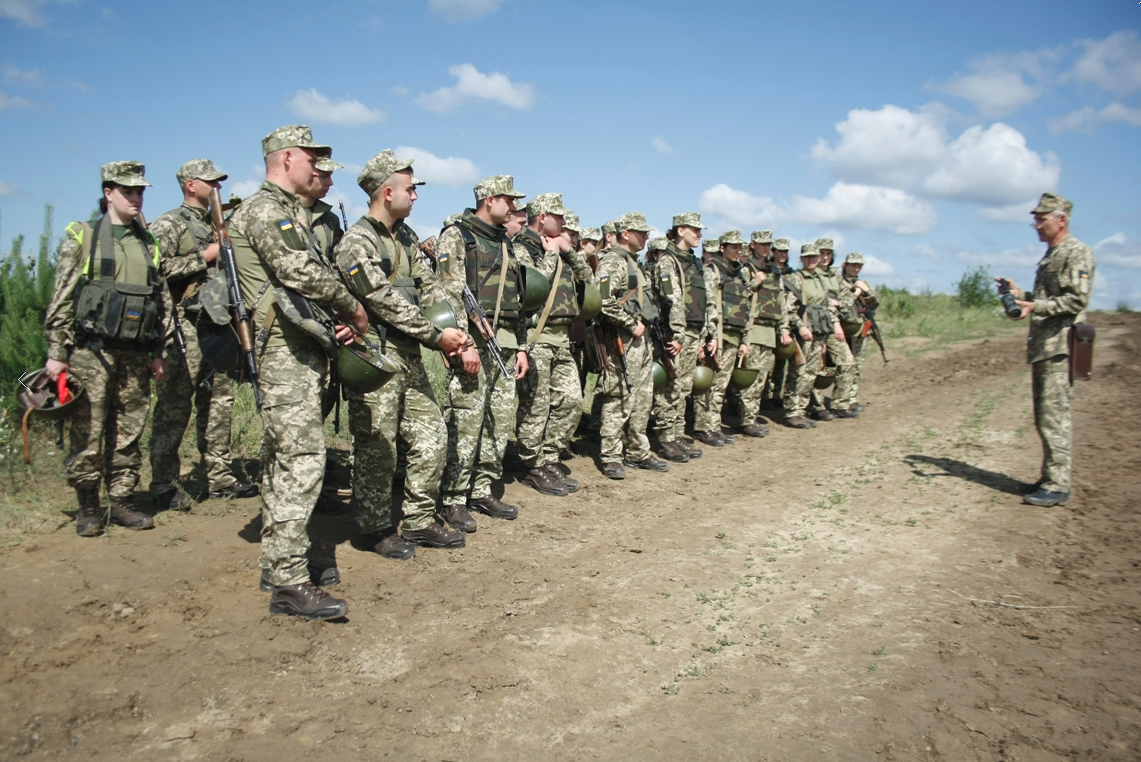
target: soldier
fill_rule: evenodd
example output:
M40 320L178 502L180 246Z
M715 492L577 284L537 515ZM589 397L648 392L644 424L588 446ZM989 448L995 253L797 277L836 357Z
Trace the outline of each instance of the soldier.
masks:
M465 210L460 220L441 233L437 246L440 279L456 315L470 316L463 303L465 285L484 310L503 352L500 358L512 375L505 376L493 358L485 336L476 331L470 332L475 344L462 354L466 373L449 375L444 412L450 444L441 488L446 520L453 528L472 533L477 529L468 507L491 517L512 520L518 516L518 507L498 500L492 493L492 483L501 478L508 435L515 423L515 382L527 374L529 363L526 351L526 327L522 317L522 294L519 268L504 226L515 210L516 201L526 195L515 191L511 175L496 175L482 181L474 187L476 208Z
M601 398L601 450L602 472L608 478L618 480L626 476L622 465L653 471L668 471L669 465L651 455L646 429L653 400L652 358L646 334L646 322L657 318L656 311L646 292L648 281L637 260L637 255L645 245L650 228L641 212L632 212L622 217L615 225L617 245L606 250L599 261L596 278L602 297L602 312L600 316L612 349L607 366L599 376L595 394ZM620 356L624 349L625 369Z
M78 500L77 533L87 538L102 533L104 512L100 497L100 483L105 480L110 498L110 522L137 530L154 527L154 518L133 509L133 493L140 479L141 458L139 443L149 410L150 378L162 383L166 377L164 342L170 328L170 296L161 273L160 245L139 221L146 186L144 165L133 160L103 164L100 215L93 226L80 222L71 223L61 244L53 295L46 311L45 334L48 346L47 373L54 382L63 372L82 382L86 392L75 401L70 430L70 448L65 464L69 484L76 490Z
M1025 503L1045 507L1066 504L1070 496L1072 463L1072 381L1069 375L1069 332L1074 324L1084 322L1092 290L1095 262L1092 250L1069 233L1068 224L1073 204L1059 195L1044 193L1032 212L1039 240L1049 245L1038 265L1033 292L1020 289L1010 279L998 278L999 290L1009 289L1022 311L1017 319L1030 318L1027 358L1032 367L1032 387L1035 422L1043 448L1043 462L1038 482L1021 485Z
M721 428L721 412L732 372L747 356L749 345L744 340L751 323L750 274L740 261L744 243L738 230L731 230L718 238L719 252L705 268L709 275L709 293L715 304L708 329L714 337L707 346L706 355L712 359L715 372L713 384L706 394L696 396L694 403L694 420L695 438L703 443L718 447L733 443L733 438L724 434Z
M550 293L530 332L529 355L531 369L520 390L520 413L516 436L520 457L527 472L522 481L543 493L561 496L579 490L579 483L564 472L559 463L561 451L567 447L582 415L583 394L579 379L579 368L571 350L570 326L579 312L576 287L592 281L593 273L581 254L574 250L565 222L570 213L564 206L560 193L545 193L537 196L527 204L528 226L516 239L516 256L523 262L540 271L551 283Z
M772 260L779 268L782 276L790 275L794 269L788 264L790 245L789 239L785 238L778 238L774 240L772 254Z
M599 246L602 236L600 228L587 227L580 230L578 251L586 258L588 258L599 250Z
M850 384L855 372L855 361L842 331L838 334L832 333L827 337L825 350L834 362L835 387L833 391L833 409L829 410L825 403L823 391L814 385L811 390L811 408L813 417L821 421L829 421L835 418L857 418L859 410L852 410L847 404L850 397ZM821 238L816 241L815 245L820 255L816 273L825 286L830 303L835 310L838 318L849 310L854 299L849 290L842 287L840 274L832 266L834 250L833 239Z
M768 385L775 361L774 351L780 332L788 333L788 321L784 310L785 304L783 280L778 267L771 262L772 237L770 230L754 231L750 245L750 257L745 264L750 276L751 303L750 307L751 323L747 337L749 350L742 363L743 368L758 371L753 383L745 389L732 391L739 408L741 433L752 437L764 437L770 430L757 422L764 391Z
M309 227L315 239L321 254L328 261L333 261L333 252L344 233L338 213L334 212L331 205L323 200L334 185L333 172L344 167L328 157L321 157L316 166L319 183L310 191L300 196L309 223Z
M772 258L773 239L771 230L752 231L749 246L749 261L745 263L751 265L754 270L765 269Z
M720 245L718 237L710 239L705 239L702 244L702 256L703 266L709 266L713 259L720 252Z
M150 439L151 491L160 509L189 510L193 501L176 487L181 471L179 451L190 417L192 403L197 410L197 444L203 460L209 498L247 498L258 494L258 486L235 478L232 468L231 433L233 402L233 380L224 373L217 373L203 359L195 325L199 310L198 291L216 265L220 245L215 241L208 210L211 194L227 177L207 158L187 161L175 174L184 197L181 206L154 219L148 227L162 252L162 268L174 301L181 309L179 320L186 347L186 356L172 356L166 382L158 386Z
M405 223L417 198L416 186L424 184L412 175L412 160L399 160L390 149L373 156L358 175L358 184L369 196L369 212L350 228L335 249L336 269L352 293L367 308L372 324L368 338L386 344L388 357L399 367L395 376L375 391L364 395L348 391L350 431L353 435L353 497L357 523L365 536L362 543L382 556L402 560L414 557L416 546L443 548L464 547L464 535L437 522L434 517L447 450L447 431L421 358L421 345L457 358L468 345L468 336L457 328L438 329L425 316L422 308L448 300L419 245L418 237ZM399 533L392 513L393 475L397 467L397 435L405 445L407 463Z
M348 603L332 597L311 581L307 560L309 548L308 523L321 489L325 465L325 443L322 423L321 396L328 375L330 355L337 351L337 343L368 331L368 315L321 256L318 243L310 228L303 198L315 194L321 182L316 163L330 154L331 148L314 142L308 126L288 125L274 130L261 141L267 176L260 189L240 205L228 222L244 300L250 305L258 332L258 355L264 438L262 494L263 500L262 556L263 585L271 590L270 612L324 620L345 615ZM349 320L352 326L332 323L335 318ZM302 319L302 308L314 316L311 320Z
M842 284L850 294L844 302L850 300L852 304L851 311L855 322L863 323L862 311L866 309L875 310L878 306L878 295L875 289L859 277L865 260L859 252L848 253L843 266ZM857 413L862 412L864 406L858 403L859 384L866 353L868 340L861 329L853 333L850 338L852 352L854 359L854 369L847 409Z
M769 409L776 409L781 407L787 380L790 370L787 360L782 357L776 357L774 367L765 391L762 407ZM778 268L783 281L783 277L790 275L794 270L788 263L790 243L788 238L778 238L773 241L772 256L772 261Z
M618 238L617 227L619 220L613 220L604 224L601 229L603 237L602 245L604 249L608 249L618 245Z
M663 235L652 239L648 242L644 265L647 269L652 271L655 267L661 255L666 249L669 243L669 239Z
M673 216L671 231L673 237L656 264L653 280L659 299L667 342L666 350L673 356L677 378L668 380L665 388L655 395L653 413L655 434L664 457L672 462L684 462L702 457L702 451L692 446L684 436L685 424L685 402L691 393L699 348L704 346L709 336L710 311L713 303L708 297L706 271L693 252L701 242L703 226L699 214L691 212Z

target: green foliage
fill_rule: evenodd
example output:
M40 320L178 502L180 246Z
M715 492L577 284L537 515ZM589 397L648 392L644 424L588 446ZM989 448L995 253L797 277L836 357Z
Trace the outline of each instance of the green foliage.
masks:
M994 299L972 307L964 307L960 295L932 293L929 289L916 295L905 289L878 287L880 303L877 313L877 320L885 339L909 337L939 338L951 340L994 335L999 331L1019 328L1021 324L1006 319L996 307ZM977 268L973 277L977 279L980 271L983 278L989 278L985 268Z
M957 297L961 306L966 309L993 306L999 302L993 277L985 266L979 266L975 268L966 270L959 281L955 283Z
M0 262L0 409L9 413L16 406L15 397L19 377L26 371L42 367L46 359L47 347L43 328L46 309L51 298L59 252L58 244L53 251L51 245L52 205L45 205L44 231L40 238L39 249L34 260L26 260L23 250L23 235L13 241L11 250Z

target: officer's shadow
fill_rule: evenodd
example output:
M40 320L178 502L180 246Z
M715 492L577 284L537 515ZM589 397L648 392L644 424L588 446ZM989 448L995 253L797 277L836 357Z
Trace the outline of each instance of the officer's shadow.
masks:
M1015 495L1021 494L1019 490L1020 482L1007 475L983 469L952 459L913 454L904 457L904 461L911 466L914 474L923 477L954 476L1005 493ZM933 472L930 467L941 469Z

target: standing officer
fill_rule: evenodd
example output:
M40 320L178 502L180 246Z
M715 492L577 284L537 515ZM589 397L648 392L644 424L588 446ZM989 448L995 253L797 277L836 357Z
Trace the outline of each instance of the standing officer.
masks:
M337 352L337 343L368 330L367 312L337 278L310 229L302 197L314 195L321 182L316 164L331 153L330 146L314 143L309 127L291 124L274 130L261 141L267 176L260 189L239 206L228 222L243 294L258 329L258 354L264 437L262 495L264 500L261 565L266 582L271 588L270 612L324 620L345 615L348 603L332 597L311 582L307 561L309 520L319 495L325 468L325 447L321 399L329 368L329 357ZM333 322L334 316L351 322L351 326ZM303 308L313 319L302 319Z
M878 295L873 287L859 277L865 260L860 253L854 252L847 255L842 272L842 284L848 291L848 298L852 303L852 311L859 319L861 323L864 319L860 310L865 309L875 310L878 306ZM850 411L860 413L864 407L858 403L859 384L869 341L862 329L850 337L852 353L855 361L850 396L846 407ZM841 400L837 403L842 407L845 401Z
M842 341L843 335L834 305L829 298L826 285L816 271L820 256L813 243L801 246L800 256L802 268L785 279L787 306L790 328L797 332L805 361L803 365L792 364L785 391L784 408L787 426L802 429L814 427L816 422L804 417L816 376L822 368L823 352L829 336L837 337ZM799 340L782 333L781 343L786 345L792 340Z
M70 449L65 464L69 484L76 490L78 501L77 533L87 538L102 533L104 512L100 500L100 482L106 482L110 499L110 521L136 530L154 527L154 519L133 509L133 493L140 479L141 458L139 443L149 410L151 377L161 384L165 379L164 342L170 326L169 292L161 273L159 244L139 221L146 186L144 165L135 161L118 161L101 166L103 196L99 200L101 214L93 226L78 221L69 225L61 245L53 295L46 311L45 332L48 348L46 371L53 381L65 372L79 380L87 391L75 401L70 430Z
M158 386L150 439L151 491L160 509L187 510L193 505L189 497L176 488L181 468L179 450L190 418L192 402L196 409L198 449L202 453L210 498L246 498L259 494L257 485L238 480L232 473L231 430L233 403L233 380L224 373L216 373L202 358L195 323L199 309L198 291L216 264L220 245L215 241L208 208L212 191L228 178L207 158L187 161L175 174L184 197L181 206L154 219L148 227L160 245L163 271L170 288L172 300L182 309L179 318L188 354L170 358L167 382Z
M762 407L775 409L781 407L788 375L790 371L787 360L778 356L775 360L772 374L766 388ZM784 283L783 278L793 273L793 268L788 264L790 243L788 238L776 238L773 243L771 259L778 269L781 277L782 287Z
M810 391L812 414L817 420L828 421L838 418L855 418L860 414L846 406L850 396L849 385L855 371L855 361L842 331L838 334L833 332L826 338L825 349L829 354L835 367L835 386L833 392L833 410L829 410L824 401L823 391L813 385ZM814 244L820 256L815 272L817 277L824 283L830 304L839 316L846 307L842 297L849 292L841 286L841 276L832 265L834 250L833 239L820 237Z
M754 231L750 245L751 256L744 265L750 276L751 303L750 308L751 322L747 337L749 349L741 367L759 371L754 381L747 389L733 391L739 407L741 432L747 436L764 437L770 430L757 422L763 395L772 374L775 359L774 352L780 332L788 333L788 323L785 308L783 277L771 261L772 236L770 231Z
M1069 233L1068 223L1073 206L1068 199L1045 192L1032 212L1039 240L1048 244L1048 250L1039 262L1033 292L1020 289L1010 279L998 278L1000 289L1005 285L1015 297L1022 312L1018 319L1030 318L1027 355L1032 367L1032 386L1035 422L1043 447L1043 462L1038 483L1022 485L1025 503L1044 507L1067 504L1070 495L1072 463L1072 382L1069 376L1069 333L1073 325L1084 321L1092 290L1095 262L1092 250Z
M471 533L477 529L468 507L493 518L512 520L518 516L518 507L501 501L492 494L492 483L501 478L507 440L516 420L516 381L527 375L526 327L522 317L522 294L520 270L504 227L515 210L515 202L525 195L514 189L512 176L500 175L487 178L474 187L476 209L467 209L456 223L442 232L436 247L440 280L456 315L471 317L462 300L465 285L480 304L503 351L500 359L512 375L505 376L492 356L486 338L473 327L470 332L475 344L462 353L466 373L449 375L443 414L448 428L449 445L442 486L445 520L454 528Z

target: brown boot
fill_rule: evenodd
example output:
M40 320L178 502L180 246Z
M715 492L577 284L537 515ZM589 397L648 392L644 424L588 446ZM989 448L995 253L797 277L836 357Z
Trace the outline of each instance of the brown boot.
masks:
M563 470L558 463L553 462L545 465L544 468L561 482L567 488L569 493L577 492L581 486L578 480L572 478L566 473Z
M326 619L343 617L347 612L347 602L333 597L307 579L303 584L274 587L269 606L270 613L275 614L299 616L312 619Z
M469 508L484 514L490 517L508 520L513 520L517 518L518 514L518 507L511 504L504 503L498 499L493 494L482 498L469 500Z
M79 511L77 517L77 535L84 537L92 537L100 535L103 529L102 519L103 511L101 504L99 484L77 486L76 491L79 504Z
M681 437L674 442L683 453L687 455L689 460L693 460L701 458L703 454L702 450L693 446L693 444L689 440L684 437Z
M406 542L418 546L434 548L461 548L465 546L465 537L463 533L450 528L444 524L432 523L424 528L416 530L405 530L400 533Z
M134 509L132 497L119 497L111 496L111 519L112 523L132 529L149 529L155 526L153 517L145 514Z
M444 506L440 517L450 526L455 529L465 533L474 533L477 529L477 524L465 504L449 504Z
M757 438L761 438L765 436L769 433L769 428L756 423L752 423L741 427L741 433L747 436Z
M542 493L561 497L567 495L569 491L565 485L550 472L543 467L538 466L530 469L521 481Z
M670 441L662 444L660 448L662 456L668 461L680 463L688 462L689 456L679 446L677 441Z

